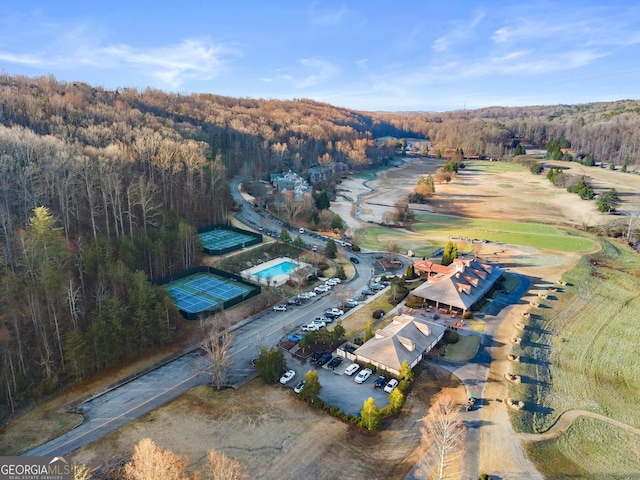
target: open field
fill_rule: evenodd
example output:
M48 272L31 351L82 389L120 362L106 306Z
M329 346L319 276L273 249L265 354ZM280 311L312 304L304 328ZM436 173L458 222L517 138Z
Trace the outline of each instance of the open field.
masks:
M350 479L403 479L420 456L420 420L428 409L432 398L440 389L449 387L457 401L463 401L465 393L459 382L444 370L430 367L418 376L413 392L401 414L375 437L304 404L291 389L276 385L265 385L257 379L237 390L212 391L206 387L198 387L163 407L73 454L72 460L102 470L129 456L136 442L147 437L164 447L188 456L191 468L201 467L209 450L215 449L241 461L248 468L251 479L297 480ZM112 452L109 461L102 456L104 451Z
M521 361L513 369L523 377L523 384L510 386L510 397L525 399L525 410L513 414L514 426L523 431L543 432L551 426L560 413L575 408L596 412L640 429L640 399L637 393L640 388L640 360L637 354L640 334L637 323L637 313L640 308L640 278L631 274L640 272L640 258L628 249L603 240L602 252L584 257L563 278L570 284L542 302L545 307L531 310L533 315L523 334L521 347L514 347L513 352L521 354ZM546 442L541 447L546 451L557 448L553 456L535 455L541 471L549 472L558 464L575 465L574 473L586 478L599 478L598 473L610 472L608 478L629 478L640 473L636 455L633 460L617 461L618 457L640 450L640 437L632 436L623 443L621 430L598 420L580 420L577 426L557 439ZM534 443L529 451L538 448ZM560 463L550 463L561 458Z

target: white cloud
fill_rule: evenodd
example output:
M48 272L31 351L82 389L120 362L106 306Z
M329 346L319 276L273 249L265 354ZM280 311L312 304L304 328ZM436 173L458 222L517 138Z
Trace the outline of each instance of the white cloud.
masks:
M332 25L337 25L341 23L350 12L350 11L346 6L342 6L342 7L336 10L331 10L320 13L315 10L311 12L312 24L317 25L327 26Z
M208 80L223 72L228 57L241 55L238 50L222 45L215 44L207 38L196 38L186 39L177 44L148 48L137 47L125 44L101 44L86 34L86 29L79 29L75 32L66 34L47 43L49 46L33 52L21 53L0 50L0 61L36 68L47 69L53 66L68 69L90 66L102 69L122 69L156 78L162 87L179 88L187 79Z
M338 68L329 62L313 58L299 59L299 63L302 67L301 71L296 74L287 69L287 73L280 73L279 77L284 80L291 82L295 88L301 89L315 86L333 77L338 72Z
M481 12L477 12L469 22L456 22L449 33L438 38L432 43L432 49L436 52L440 53L449 50L452 46L461 42L471 37L474 29L478 26L485 16L485 14Z
M209 80L219 74L224 68L225 64L224 57L233 51L221 45L215 45L206 39L187 39L179 44L162 47L147 49L134 48L127 45L114 45L103 48L99 53L103 53L116 64L125 65L133 69L146 71L150 69L151 74L165 84L175 88L179 88L185 79Z

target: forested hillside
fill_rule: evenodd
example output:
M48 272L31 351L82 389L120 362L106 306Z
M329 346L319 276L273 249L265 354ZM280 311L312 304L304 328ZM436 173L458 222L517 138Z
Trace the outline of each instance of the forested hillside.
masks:
M309 101L265 101L227 98L210 95L176 95L153 90L108 91L80 83L62 83L50 77L35 78L0 76L0 264L3 269L0 288L0 412L3 416L29 400L149 348L172 340L180 323L178 314L165 292L152 286L149 281L199 263L200 249L195 229L201 226L225 221L233 206L226 181L237 173L249 178L266 178L269 173L291 168L297 171L320 162L342 161L354 168L365 168L389 153L374 147L375 135L404 135L397 127L374 117Z
M359 112L307 100L284 101L228 98L209 94L180 95L154 90L123 89L111 91L81 83L58 82L52 77L29 78L0 75L0 316L0 419L33 399L126 358L174 339L182 321L166 293L149 282L200 262L200 249L196 228L225 221L234 208L227 182L236 175L248 180L265 180L269 173L291 169L301 174L311 165L344 162L352 171L380 165L398 151L398 142L374 142L381 137L428 137L442 150L463 148L466 154L510 157L519 138L540 145L561 135L596 159L638 162L639 102L621 102L570 107L499 108L438 114L388 114Z
M403 129L419 133L430 138L435 147L444 150L462 148L467 155L484 155L495 158L509 158L517 140L543 148L552 139L563 137L569 140L572 151L578 155L591 156L597 161L621 165L628 157L630 165L640 165L640 100L622 100L616 102L596 103L577 105L538 106L524 107L494 107L481 109L439 113L409 114L400 118L396 115L385 117Z

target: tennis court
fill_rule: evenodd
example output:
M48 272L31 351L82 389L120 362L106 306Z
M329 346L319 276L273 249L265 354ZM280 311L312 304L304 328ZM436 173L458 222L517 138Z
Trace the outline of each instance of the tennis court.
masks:
M241 283L233 279L224 278L211 273L197 273L163 285L175 301L177 307L189 316L207 311L223 310L228 305L229 301L247 296L255 287Z
M205 253L213 255L219 255L250 246L262 242L262 236L251 232L245 231L235 228L222 226L197 233L203 243Z

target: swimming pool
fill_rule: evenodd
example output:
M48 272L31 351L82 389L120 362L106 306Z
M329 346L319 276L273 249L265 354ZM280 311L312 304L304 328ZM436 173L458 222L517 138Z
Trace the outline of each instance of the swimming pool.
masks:
M288 275L300 266L296 262L286 260L274 265L263 270L255 272L254 275L255 276L262 279L269 279L274 277L278 275Z
M287 257L281 257L250 268L240 273L242 277L256 283L273 286L278 286L286 283L289 279L291 274L300 269L310 266L303 262L297 261Z

